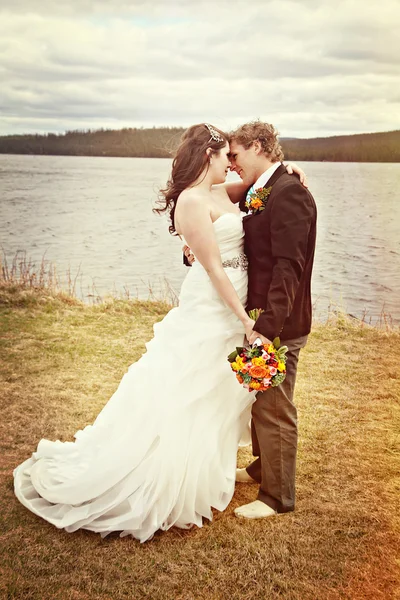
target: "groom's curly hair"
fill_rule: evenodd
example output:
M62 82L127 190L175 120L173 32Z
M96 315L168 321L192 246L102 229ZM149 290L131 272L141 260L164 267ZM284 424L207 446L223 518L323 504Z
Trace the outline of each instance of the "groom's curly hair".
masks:
M234 141L247 149L256 141L258 140L265 154L272 162L283 161L284 155L281 146L278 140L278 132L272 124L261 122L259 119L245 124L232 131L229 135L229 141Z

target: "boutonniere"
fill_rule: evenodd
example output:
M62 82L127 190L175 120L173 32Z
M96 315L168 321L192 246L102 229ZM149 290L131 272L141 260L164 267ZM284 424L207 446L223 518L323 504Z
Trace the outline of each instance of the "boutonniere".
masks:
M248 214L254 214L260 212L265 209L269 197L272 190L272 186L266 188L261 187L248 194L246 200L245 205L248 210Z

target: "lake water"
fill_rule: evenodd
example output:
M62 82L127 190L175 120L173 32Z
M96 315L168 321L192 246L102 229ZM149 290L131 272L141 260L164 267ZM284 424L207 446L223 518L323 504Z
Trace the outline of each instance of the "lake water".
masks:
M167 220L152 213L158 189L167 179L172 161L165 159L105 158L0 155L0 242L9 264L17 251L24 251L38 266L43 258L55 264L61 280L65 279L68 269L76 282L76 293L87 299L92 294L103 296L110 292L128 292L132 296L148 298L150 289L157 295L165 291L165 280L177 292L186 273L182 260L180 239L169 235ZM313 297L317 316L323 319L329 306L339 306L359 318L364 314L375 323L383 310L391 315L395 323L400 323L400 164L309 163L299 163L308 175L310 188L318 206L318 237L313 282ZM230 174L228 179L235 180L236 174Z

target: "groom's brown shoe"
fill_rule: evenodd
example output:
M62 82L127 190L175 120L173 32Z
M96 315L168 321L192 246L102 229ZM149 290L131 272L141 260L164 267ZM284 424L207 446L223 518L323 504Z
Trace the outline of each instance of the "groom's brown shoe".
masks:
M255 501L248 504L237 507L234 511L235 516L240 518L255 519L259 519L268 518L277 515L276 511L266 504L259 500L255 500Z
M247 483L252 483L250 482L256 483L256 482L248 473L246 469L247 468L237 468L236 471L236 476L235 478L236 482Z

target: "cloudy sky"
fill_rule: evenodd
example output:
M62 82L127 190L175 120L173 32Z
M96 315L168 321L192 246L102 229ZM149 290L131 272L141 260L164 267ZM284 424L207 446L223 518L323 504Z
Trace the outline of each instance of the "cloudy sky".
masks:
M0 134L35 132L61 132L71 129L172 125L184 126L206 121L227 129L254 118L260 118L275 124L283 136L306 137L400 129L400 0L147 0L0 0Z

